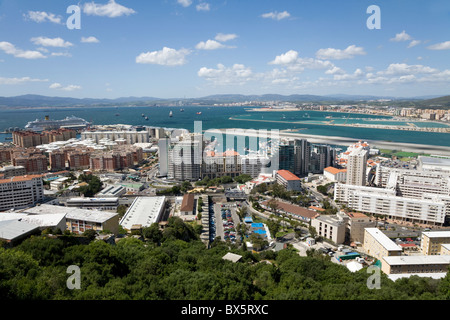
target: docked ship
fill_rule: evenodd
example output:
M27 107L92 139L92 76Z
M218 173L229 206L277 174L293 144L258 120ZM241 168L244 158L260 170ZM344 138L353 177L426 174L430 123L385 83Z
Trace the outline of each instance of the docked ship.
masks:
M73 116L69 116L64 119L60 120L50 120L49 116L45 116L44 120L37 119L33 121L27 123L25 127L26 130L35 131L40 131L58 129L60 128L75 129L75 130L87 128L91 123L81 118Z

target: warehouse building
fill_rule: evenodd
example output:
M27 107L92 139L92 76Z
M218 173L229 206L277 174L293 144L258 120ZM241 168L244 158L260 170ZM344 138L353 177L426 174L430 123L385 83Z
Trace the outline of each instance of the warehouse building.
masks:
M120 224L123 228L128 230L137 229L148 227L152 224L160 221L165 210L166 199L163 195L162 197L137 197L127 211L121 220Z

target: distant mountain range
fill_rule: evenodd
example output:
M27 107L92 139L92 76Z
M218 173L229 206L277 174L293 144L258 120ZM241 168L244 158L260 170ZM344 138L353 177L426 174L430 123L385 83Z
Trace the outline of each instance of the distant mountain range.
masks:
M105 99L58 97L53 97L30 94L12 97L0 97L0 108L21 108L44 107L75 107L98 106L120 106L131 105L142 106L164 104L181 101L185 104L194 103L206 104L221 103L227 103L251 101L280 101L302 103L355 103L367 101L388 100L392 100L391 103L397 102L403 106L409 103L413 106L420 107L432 106L436 107L441 106L446 108L450 108L450 96L427 96L408 98L403 98L384 96L352 95L341 94L327 95L323 96L317 95L301 95L297 94L289 95L272 94L256 95L226 94L211 95L206 97L185 99L181 98L165 99L153 97L124 97L113 99Z

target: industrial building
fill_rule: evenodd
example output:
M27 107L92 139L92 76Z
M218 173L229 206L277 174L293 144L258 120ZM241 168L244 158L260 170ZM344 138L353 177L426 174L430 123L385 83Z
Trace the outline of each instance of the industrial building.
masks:
M120 221L120 225L125 229L130 231L137 228L138 229L148 227L152 224L160 221L165 210L166 204L166 199L163 195L162 197L136 197L135 199L123 217Z
M95 210L84 209L50 205L46 204L42 204L42 205L24 210L23 212L29 214L65 214L66 220L66 229L73 233L81 234L90 229L94 230L98 232L103 231L107 231L117 235L119 230L118 229L119 223L118 214L110 212Z

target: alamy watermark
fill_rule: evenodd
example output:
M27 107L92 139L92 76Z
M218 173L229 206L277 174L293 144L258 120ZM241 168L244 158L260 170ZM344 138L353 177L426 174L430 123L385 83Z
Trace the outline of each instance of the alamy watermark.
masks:
M66 273L70 274L66 282L67 288L71 290L76 289L81 289L81 271L79 266L74 265L70 265L67 269Z
M71 14L66 21L66 25L69 30L77 29L81 29L81 8L77 5L69 5L71 6L67 7L66 14Z

